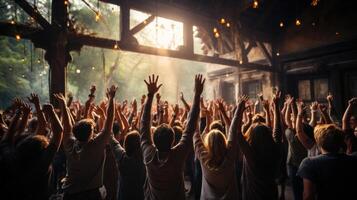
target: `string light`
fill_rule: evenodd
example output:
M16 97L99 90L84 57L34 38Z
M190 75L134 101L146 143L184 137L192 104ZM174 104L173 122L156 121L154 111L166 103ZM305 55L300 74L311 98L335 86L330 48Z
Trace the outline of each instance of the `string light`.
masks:
M80 69L76 69L76 73L79 74L81 73L81 70Z
M243 64L243 61L241 60L240 59L239 64Z
M92 70L95 70L95 67L92 67Z
M41 61L40 58L39 60L38 58L37 63L39 63L40 65Z
M21 38L22 37L18 34L16 34L15 37L18 42Z
M12 24L15 24L15 21L13 20L12 19L10 23Z
M217 28L214 27L213 30L214 33L217 33L218 32Z
M337 37L338 36L341 34L338 32L335 33Z
M97 23L100 19L100 13L96 13L95 20Z
M258 0L254 0L253 4L253 8L256 8L254 9L258 8L259 4Z
M68 5L68 1L66 1L68 0L64 1L64 5Z
M283 27L284 25L285 24L281 21L279 24L280 27Z
M22 57L21 62L25 62L25 58L23 58Z
M228 27L230 27L230 23L228 21L226 24L226 27L230 28Z
M296 23L295 21L296 26L300 26L301 24L301 23L300 19L296 19Z
M316 7L318 4L319 0L312 0L311 2L311 6Z
M316 26L316 23L314 22L312 22L312 26Z
M118 43L114 44L114 49L118 49L118 44L116 44Z
M215 36L214 34L215 38L217 38L221 35L217 32L215 32Z
M280 56L280 53L278 52L277 51L276 56Z
M224 24L226 22L224 18L221 18L220 21L221 24Z

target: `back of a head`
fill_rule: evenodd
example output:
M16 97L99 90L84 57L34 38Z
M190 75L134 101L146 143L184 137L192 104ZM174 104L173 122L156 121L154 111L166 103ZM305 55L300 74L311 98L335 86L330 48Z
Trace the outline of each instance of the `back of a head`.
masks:
M49 143L48 139L44 136L40 135L37 135L33 136L29 136L24 139L20 142L19 143L16 148L16 156L18 160L19 158L20 163L25 164L30 164L42 158L42 154L47 147L48 147Z
M120 125L117 121L113 123L113 128L112 129L114 136L116 136L120 134Z
M95 126L95 124L93 120L89 119L82 119L75 124L73 128L73 133L76 139L81 142L88 142L92 137Z
M220 166L224 159L227 151L227 143L225 135L220 131L216 129L214 129L209 132L205 138L204 144L208 152L208 158L206 163L209 168L212 169L216 169Z
M128 156L136 155L140 155L135 153L140 152L140 133L139 135L138 131L130 131L126 136L124 142L124 148Z
M265 123L266 120L265 119L261 114L255 114L252 118L252 123Z
M308 137L314 141L315 141L314 134L314 128L310 125L307 123L303 123L302 125L303 131Z
M165 124L160 124L155 130L153 134L153 141L155 145L159 152L169 152L174 143L174 139L175 135L173 130L169 125Z
M272 136L272 132L270 128L264 124L262 123L255 123L251 125L251 126L247 131L245 135L247 141L250 145L253 150L257 155L261 155L262 157L273 152L273 148L274 142Z
M172 129L174 130L175 138L175 140L174 145L178 144L178 143L180 140L182 136L183 132L182 128L179 126L174 126Z
M224 132L224 127L221 121L220 120L216 120L212 122L211 121L210 128L209 126L210 130L218 130L222 132L223 134Z
M314 135L315 137L316 143L318 147L325 151L329 153L338 153L342 147L344 143L343 131L338 127L334 124L325 124L323 125L319 125L315 127Z

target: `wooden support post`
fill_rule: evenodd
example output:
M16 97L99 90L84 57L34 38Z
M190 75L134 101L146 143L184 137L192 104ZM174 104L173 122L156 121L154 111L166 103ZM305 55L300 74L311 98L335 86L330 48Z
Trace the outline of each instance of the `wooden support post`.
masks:
M54 99L53 94L57 93L61 93L66 95L66 73L67 65L70 60L70 55L67 49L67 20L68 14L67 7L64 2L64 0L52 0L52 24L51 30L49 30L50 35L50 39L48 47L46 50L45 58L49 64L50 68L49 80L50 84L49 89L49 94L51 103L56 107L58 106Z
M130 8L128 4L127 0L123 0L120 9L121 13L120 14L120 19L121 37L121 41L125 42L123 43L129 42L131 37L130 30Z
M184 50L186 55L193 55L194 53L193 33L193 26L191 22L187 21L186 20L183 24L183 28L184 34L183 32L184 46L185 47Z

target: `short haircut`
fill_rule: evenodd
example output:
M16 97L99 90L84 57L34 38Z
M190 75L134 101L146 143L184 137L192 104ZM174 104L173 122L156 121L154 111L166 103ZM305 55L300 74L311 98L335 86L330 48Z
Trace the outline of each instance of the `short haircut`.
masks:
M92 136L95 126L95 122L91 119L82 119L75 124L73 128L73 133L76 139L81 142L85 142L89 141L89 140Z
M114 135L119 135L120 133L120 125L117 121L113 123L113 127L112 130Z
M174 145L178 144L181 139L183 133L183 129L182 128L178 126L174 126L173 128L175 136L175 138Z
M321 148L327 152L332 153L338 153L342 146L344 142L344 138L343 131L338 127L334 124L326 124L322 125L319 125L315 127L314 136L315 136L316 144Z
M138 131L134 130L134 131L129 132L126 136L124 140L124 148L128 156L131 156L136 153L134 152L139 152L140 150L140 133L139 135Z
M47 137L40 135L36 135L34 136L29 136L25 138L21 141L18 144L16 148L16 156L22 163L33 164L33 161L37 160L42 158L43 152L48 146L49 144Z
M209 127L211 131L212 130L213 130L215 129L221 131L223 133L225 132L224 127L221 121L220 120L216 120L212 122Z
M169 152L174 142L174 135L175 135L173 130L169 125L165 124L160 124L155 130L153 134L153 141L155 145L159 152Z
M255 114L252 118L252 123L265 123L266 121L266 119L260 114Z

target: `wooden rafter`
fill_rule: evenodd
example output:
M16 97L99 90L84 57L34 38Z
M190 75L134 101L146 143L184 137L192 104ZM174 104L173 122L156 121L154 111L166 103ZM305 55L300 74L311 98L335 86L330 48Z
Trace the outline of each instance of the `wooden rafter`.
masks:
M273 62L272 57L272 56L267 49L263 43L259 41L256 42L256 43L258 47L261 51L263 54L265 58L268 62L271 66Z
M130 30L130 34L133 35L134 35L140 31L142 30L155 19L155 16L154 15L150 15L149 17L145 19L145 20L134 27Z
M40 25L44 28L46 29L51 27L51 25L39 12L39 11L34 8L25 0L15 0L16 3L30 16Z

